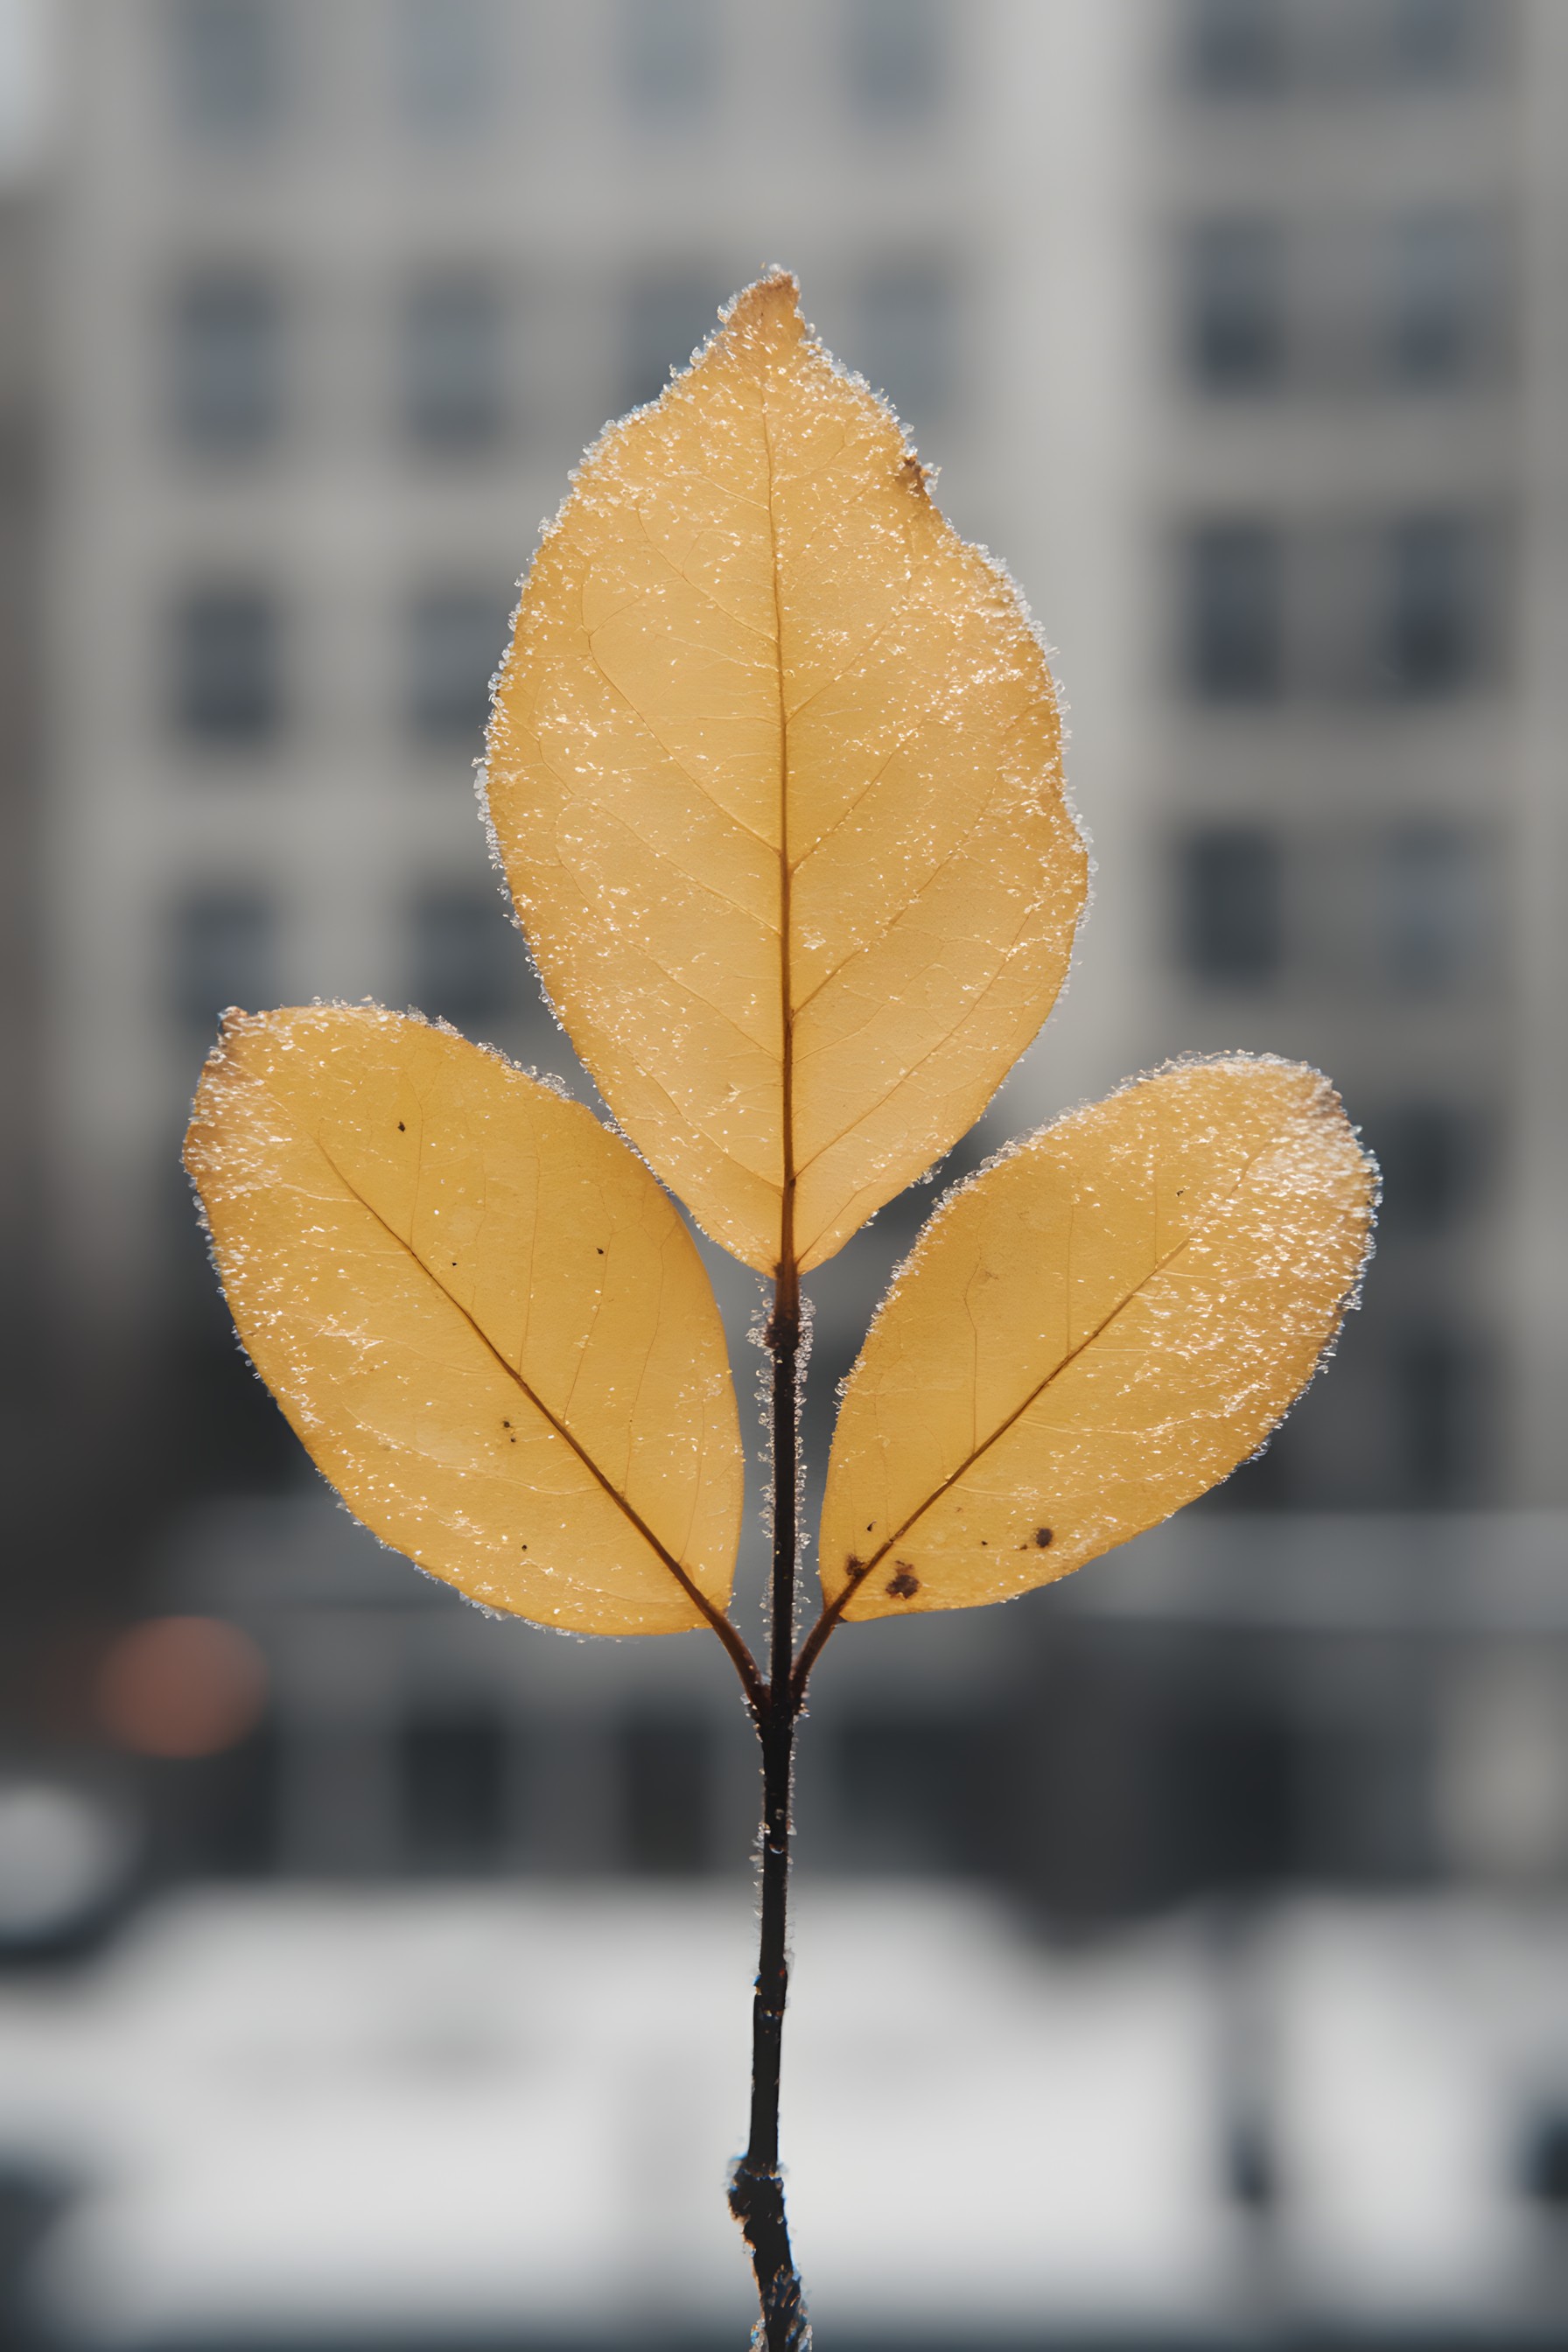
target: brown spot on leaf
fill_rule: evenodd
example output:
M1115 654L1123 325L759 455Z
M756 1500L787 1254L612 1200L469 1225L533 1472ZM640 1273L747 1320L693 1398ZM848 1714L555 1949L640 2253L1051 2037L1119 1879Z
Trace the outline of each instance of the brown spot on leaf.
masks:
M1042 1527L1036 1529L1033 1540L1036 1548L1044 1549L1049 1546L1053 1538L1053 1530L1049 1528Z
M920 1591L920 1580L907 1564L900 1563L898 1571L888 1582L886 1590L889 1596L901 1599L910 1599Z
M400 1119L397 1123L399 1132L405 1132L405 1123Z

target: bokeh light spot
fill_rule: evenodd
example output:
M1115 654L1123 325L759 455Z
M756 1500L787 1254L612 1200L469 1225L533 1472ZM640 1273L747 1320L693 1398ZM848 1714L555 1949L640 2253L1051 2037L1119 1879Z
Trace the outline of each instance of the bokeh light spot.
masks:
M258 1645L242 1630L218 1620L194 1616L167 1616L134 1625L118 1639L104 1661L100 1682L100 1708L104 1727L120 1745L141 1754L176 1759L214 1756L234 1747L258 1725L266 1706L268 1685L267 1666Z

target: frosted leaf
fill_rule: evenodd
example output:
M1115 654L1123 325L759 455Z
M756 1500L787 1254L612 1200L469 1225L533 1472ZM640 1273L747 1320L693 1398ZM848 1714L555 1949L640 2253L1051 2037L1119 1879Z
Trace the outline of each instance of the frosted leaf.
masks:
M844 374L802 325L794 279L775 274L741 295L717 337L657 403L610 429L589 454L526 582L491 722L487 786L494 838L551 999L622 1128L709 1233L757 1270L820 1263L970 1127L1048 1011L1064 977L1086 886L1086 854L1062 794L1058 716L1044 654L1012 584L944 521L893 415L860 381Z
M1054 1124L994 1161L938 1207L884 1304L846 1386L829 1469L819 1549L826 1597L852 1619L999 1601L1064 1575L1190 1502L1250 1456L1301 1391L1334 1336L1369 1250L1376 1175L1326 1080L1306 1067L1268 1057L1180 1062Z
M730 1593L742 1509L742 1466L734 1393L712 1288L679 1213L637 1159L584 1109L444 1028L370 1007L317 1006L253 1015L231 1013L204 1073L185 1147L226 1296L246 1347L304 1444L358 1518L384 1541L481 1603L557 1628L600 1633L661 1633L709 1622Z

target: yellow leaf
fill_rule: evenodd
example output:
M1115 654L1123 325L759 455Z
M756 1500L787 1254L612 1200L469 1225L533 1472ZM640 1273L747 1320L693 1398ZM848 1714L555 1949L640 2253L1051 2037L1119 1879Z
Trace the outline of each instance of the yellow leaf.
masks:
M830 1461L820 1549L825 1595L852 1619L997 1601L1065 1574L1194 1500L1255 1451L1306 1385L1335 1332L1369 1248L1375 1176L1326 1079L1298 1064L1241 1057L1174 1065L1045 1129L960 1190L934 1214L874 1325L847 1388Z
M232 1013L201 1077L184 1161L201 1194L229 1306L250 1356L318 1465L374 1534L480 1602L554 1626L598 1633L664 1633L700 1624L726 1602L738 1540L742 1471L736 1409L719 1313L703 1267L674 1207L634 1155L586 1111L451 1033L369 1006Z
M930 499L923 472L885 404L838 369L801 323L794 279L774 275L740 296L717 339L655 404L610 429L588 456L528 578L490 727L488 806L515 902L557 1011L626 1132L711 1234L758 1270L819 1264L969 1128L1047 1014L1062 982L1085 889L1086 855L1062 795L1057 709L1045 659L1014 590L984 554L961 541Z

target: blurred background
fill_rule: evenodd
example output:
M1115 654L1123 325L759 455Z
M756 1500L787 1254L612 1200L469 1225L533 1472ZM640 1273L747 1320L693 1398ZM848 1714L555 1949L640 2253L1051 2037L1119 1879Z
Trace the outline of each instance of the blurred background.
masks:
M950 1168L1177 1050L1276 1049L1328 1069L1385 1170L1381 1248L1334 1364L1276 1441L1208 1503L1066 1585L995 1612L844 1631L819 1671L801 1767L798 1954L784 2120L793 2208L823 2351L1568 2346L1568 6L1529 0L0 0L0 852L5 1529L0 1755L0 2345L92 2352L713 2352L745 2342L750 2284L721 2192L744 2126L755 1778L729 1668L711 1642L566 1644L483 1618L365 1538L327 1495L234 1345L176 1159L188 1099L221 1009L339 996L419 1005L592 1093L544 1011L487 858L470 774L518 577L584 442L683 362L730 293L776 260L801 273L806 315L904 415L956 524L1006 560L1054 647L1071 716L1070 779L1100 865L1073 982L1047 1034ZM814 1455L875 1297L935 1196L918 1189L815 1279ZM715 1261L746 1396L757 1286Z

